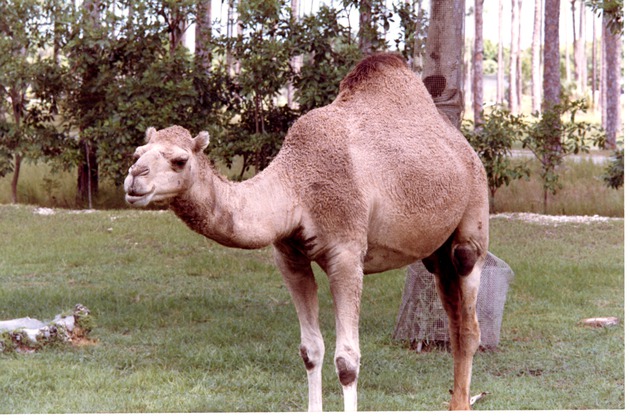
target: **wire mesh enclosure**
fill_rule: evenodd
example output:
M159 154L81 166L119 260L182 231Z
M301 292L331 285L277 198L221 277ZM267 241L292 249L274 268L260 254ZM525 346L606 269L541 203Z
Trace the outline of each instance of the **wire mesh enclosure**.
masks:
M422 262L418 261L410 266L407 272L407 277L414 276L418 281L411 281L407 279L394 333L394 339L409 341L419 351L427 347L448 347L449 342L448 319L438 294L433 275L427 271ZM492 350L498 346L505 302L510 284L515 276L509 265L489 252L482 270L477 305L477 314L481 335L481 349Z

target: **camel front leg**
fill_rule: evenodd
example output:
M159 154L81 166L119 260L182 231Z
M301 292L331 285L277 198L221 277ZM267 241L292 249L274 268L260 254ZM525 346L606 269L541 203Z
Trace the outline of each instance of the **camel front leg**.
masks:
M321 412L323 407L322 402L322 367L325 348L318 321L318 307L317 286L309 261L297 255L280 251L276 248L275 257L276 263L282 274L286 285L290 293L297 312L301 334L301 342L299 350L307 372L309 402L308 407L308 412Z
M336 323L336 336L335 365L338 377L342 387L344 399L344 411L357 411L357 387L360 365L359 330L359 316L363 277L362 267L358 253L342 252L337 254L335 259L329 261L327 265L323 267L329 277L334 306Z

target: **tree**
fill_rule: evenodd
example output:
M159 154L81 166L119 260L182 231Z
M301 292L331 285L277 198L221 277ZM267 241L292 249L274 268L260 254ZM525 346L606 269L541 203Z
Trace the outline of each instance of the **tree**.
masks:
M624 186L624 149L622 148L615 151L614 154L613 159L606 168L604 179L607 186L614 189L618 189Z
M81 79L77 95L77 110L81 116L79 124L79 150L82 156L82 162L78 165L77 188L77 203L86 203L89 209L93 207L93 197L98 194L98 181L97 143L88 134L95 121L94 103L101 102L104 94L102 86L99 82L99 58L103 58L103 50L98 43L99 39L103 37L102 28L100 24L100 0L85 0L83 4L83 21L85 25L83 29L84 43L79 44L81 55L76 62L82 69Z
M573 76L576 81L576 84L578 95L583 95L586 91L586 68L585 45L584 33L585 17L585 6L583 1L579 1L578 19L577 26L576 23L576 0L571 0L572 22L573 44Z
M525 177L529 178L529 170L523 163L515 164L509 159L513 145L522 140L526 131L527 126L521 115L515 116L502 106L498 105L490 108L489 114L482 116L484 122L483 126L478 126L467 121L462 124L462 132L476 151L485 167L490 195L490 212L495 213L495 199L496 193L503 185L508 186L511 181Z
M540 56L542 12L542 0L535 0L534 5L534 20L532 40L532 64L531 68L532 78L531 84L532 102L532 113L540 112L541 108L541 74L540 70L541 60Z
M462 90L463 64L463 44L464 0L437 1L433 0L431 4L430 16L422 78L438 109L444 113L455 126L459 128L464 107Z
M586 111L587 107L584 100L572 101L565 100L552 106L547 102L546 108L541 115L535 115L536 119L532 124L528 126L526 135L523 140L523 146L532 152L541 165L540 175L543 182L543 212L547 213L549 193L554 195L562 186L559 181L559 174L557 170L562 163L565 157L571 154L588 153L591 143L602 147L605 141L605 136L592 125L585 121L579 121L576 117L577 113ZM569 114L569 118L561 119L564 114Z
M484 54L483 31L483 0L475 0L475 7L474 11L475 21L475 33L473 55L473 78L472 78L474 125L477 127L483 125L483 66Z
M51 150L58 139L53 128L49 124L52 120L56 105L47 98L37 98L36 94L42 90L38 82L48 74L50 70L45 61L38 53L46 39L48 26L43 18L45 13L43 6L37 1L8 1L0 4L0 49L5 53L0 56L0 177L4 176L12 171L11 188L12 202L18 203L18 183L23 159L29 157L35 159L44 155Z
M617 132L619 129L620 99L621 87L620 89L621 71L621 55L622 47L620 34L613 31L608 23L612 18L609 16L605 16L606 23L604 43L606 62L606 71L604 74L606 82L606 100L605 104L606 112L606 120L605 124L607 140L606 146L611 149L615 149Z
M358 34L359 40L359 48L364 55L370 54L374 49L373 41L375 37L374 30L372 23L372 0L359 0L359 30Z
M561 84L560 79L560 61L559 32L560 0L545 0L544 21L544 57L543 80L543 110L549 110L560 103Z
M156 3L155 11L156 15L162 17L168 28L169 40L169 51L172 57L175 53L175 51L183 45L184 35L187 29L189 17L193 15L195 6L193 0L163 0Z
M304 59L299 73L294 75L294 84L296 88L296 99L299 104L301 113L329 104L334 100L338 93L339 84L355 63L360 59L362 54L352 35L350 27L342 24L341 11L322 5L317 14L304 16L302 20L296 23L294 31L294 49L303 55Z
M396 48L407 60L415 71L420 71L416 68L421 66L421 55L424 48L424 38L426 35L426 30L427 20L425 12L421 7L422 1L420 0L413 1L405 0L398 0L398 4L394 3L393 9L395 14L397 14L400 20L400 29L399 36L394 40Z
M240 175L242 177L246 169L251 166L258 171L266 167L279 149L287 130L298 114L288 106L277 106L275 100L280 91L293 76L290 60L296 52L289 43L293 21L287 1L263 0L248 0L239 2L239 14L242 33L239 37L230 37L226 39L228 48L239 59L239 70L235 77L235 88L233 92L239 99L234 105L240 117L238 123L228 125L226 141L221 148L224 158L235 153L240 154L244 160Z
M518 58L520 53L519 48L519 23L520 17L518 13L518 0L512 0L511 5L511 36L510 47L509 76L509 108L511 113L515 114L519 114L518 99L518 78L517 80L518 72L517 67L519 62Z
M242 34L242 25L238 18L238 0L228 0L227 31L228 42L232 38L237 37ZM235 52L231 48L231 44L227 44L226 51L226 64L229 74L232 76L239 73L239 65L238 61L235 57ZM236 35L235 32L235 27L236 29Z
M592 0L585 3L602 18L603 29L602 34L602 66L600 90L600 102L602 106L602 124L606 127L607 147L616 148L616 134L619 127L619 121L620 71L621 37L624 31L623 0Z
M451 122L455 126L459 129L464 106L462 90L463 68L464 18L465 0L431 0L430 14L425 53L423 60L423 80L437 107ZM424 269L422 262L418 261L408 267L405 290L411 293L419 288L433 287L432 283L427 286L421 275ZM402 299L400 312L404 310L413 313L419 312L422 300L405 295ZM404 317L396 328L398 333L413 335L413 325L409 325L414 317ZM417 337L409 336L410 341ZM405 302L411 306L404 307Z
M504 69L503 46L502 24L503 20L503 0L499 0L498 7L498 43L497 66L497 95L496 100L497 104L502 104L504 101L504 85L505 73Z
M598 106L596 94L598 85L597 84L598 77L597 76L597 20L595 16L593 16L593 22L592 33L593 35L591 49L591 88L592 108L595 110Z
M422 6L422 0L418 0L416 18L413 35L414 37L412 59L412 69L418 73L422 73L423 65L423 56L425 51L426 45L425 39L426 37L428 25L428 20L425 12Z
M516 102L517 100L516 108L517 112L520 112L522 103L522 93L523 89L522 74L523 65L522 54L521 33L522 11L522 0L518 0L517 4L518 10L517 46L516 65Z
M212 35L212 4L211 0L200 0L197 4L195 36L195 56L198 62L198 66L206 72L210 72L211 68L211 61L212 55L210 49L210 43Z
M300 15L299 0L291 0L291 16L294 25L300 19ZM290 79L286 87L287 91L287 103L289 107L294 108L294 98L295 90L291 80ZM294 73L299 73L301 67L302 59L302 55L296 55L291 58L290 65Z

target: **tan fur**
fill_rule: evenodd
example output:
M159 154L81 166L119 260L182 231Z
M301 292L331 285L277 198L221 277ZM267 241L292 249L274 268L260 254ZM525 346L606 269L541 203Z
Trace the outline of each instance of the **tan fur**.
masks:
M467 409L473 356L480 341L475 309L480 270L488 248L488 208L486 179L482 164L463 136L439 114L419 77L409 70L397 54L377 54L362 61L342 82L339 95L333 103L302 116L290 129L279 153L266 170L246 182L233 183L218 175L202 152L207 142L207 132L194 138L182 127L146 131L148 143L138 149L138 159L125 182L128 202L142 206L151 201L165 201L194 230L229 247L252 248L274 245L276 261L295 304L301 329L300 353L307 369L309 384L309 410L321 410L321 371L324 348L318 322L317 288L310 265L314 260L328 275L335 308L337 336L335 363L343 389L346 410L356 409L356 387L360 362L358 323L363 274L398 268L422 258L434 274L449 318L454 359L455 385L451 405L452 409ZM187 158L183 169L178 165L183 158Z

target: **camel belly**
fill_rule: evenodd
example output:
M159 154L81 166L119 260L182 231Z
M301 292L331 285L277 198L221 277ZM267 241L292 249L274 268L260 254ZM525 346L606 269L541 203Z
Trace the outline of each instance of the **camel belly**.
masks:
M422 209L415 214L406 214L398 209L394 212L385 202L379 205L373 206L367 236L368 249L364 258L364 273L374 273L399 268L429 256L445 243L459 225L464 209L462 205L456 204L441 208L437 211L429 211Z
M381 247L369 247L366 255L364 259L364 263L363 270L365 274L372 274L403 267L412 263L418 260L418 256L404 253L394 250Z

